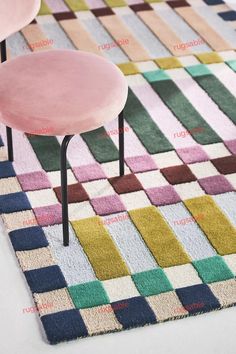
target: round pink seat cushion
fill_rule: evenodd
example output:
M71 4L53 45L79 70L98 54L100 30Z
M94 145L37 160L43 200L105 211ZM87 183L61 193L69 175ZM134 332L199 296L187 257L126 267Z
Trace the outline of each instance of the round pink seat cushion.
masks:
M97 55L85 52L73 50L51 50L43 52L34 53L17 57L0 65L0 121L8 126L27 133L42 135L69 135L78 134L95 129L116 118L123 109L127 99L128 89L126 79L121 71L111 62Z
M0 0L0 42L5 39L12 34L20 30L27 25L34 19L38 12L41 4L41 0Z

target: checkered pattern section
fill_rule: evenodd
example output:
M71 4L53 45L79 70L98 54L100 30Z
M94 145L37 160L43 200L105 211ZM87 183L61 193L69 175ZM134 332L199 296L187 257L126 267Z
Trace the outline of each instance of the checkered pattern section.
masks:
M236 305L236 125L236 65L235 8L232 3L215 0L206 0L200 4L193 1L140 1L107 0L103 3L89 0L43 0L39 15L33 23L8 40L9 54L13 56L39 49L64 48L87 50L109 58L125 73L129 84L129 93L125 113L125 176L118 178L118 139L117 120L95 131L74 137L68 149L68 179L70 231L70 247L63 247L62 242L59 150L62 137L30 137L14 131L15 160L13 164L7 161L5 130L1 125L0 154L0 212L20 264L32 293L49 342L53 344L81 337L127 329ZM122 39L128 39L127 43L114 43ZM53 40L48 44L43 44L46 38Z

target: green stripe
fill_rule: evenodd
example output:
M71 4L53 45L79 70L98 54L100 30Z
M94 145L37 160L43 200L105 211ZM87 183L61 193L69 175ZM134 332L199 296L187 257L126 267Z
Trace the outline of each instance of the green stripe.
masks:
M198 68L202 66L201 64L195 66L187 67L185 68L194 79L206 92L211 98L226 115L236 124L236 99L218 79L218 78L213 75L210 71L203 75L204 74L198 75Z
M211 128L192 105L177 86L166 73L162 70L158 70L157 72L149 72L143 74L144 76L149 82L151 86L173 113L186 128L191 134L196 141L201 144L208 144L212 143L221 142L220 138ZM202 132L197 131L198 127L202 129ZM196 131L191 131L196 129Z
M88 146L95 159L100 163L103 163L113 161L118 159L119 158L119 154L117 149L115 145L109 136L106 136L106 132L104 128L102 126L101 128L94 130L93 131L81 134L82 137Z
M154 154L154 153L163 152L169 151L174 149L170 142L167 139L150 116L144 107L132 91L129 89L128 99L124 111L124 116L126 120L132 128L137 136L145 147L149 153Z
M52 171L56 171L60 170L60 146L56 138L54 137L44 136L40 136L34 135L36 136L28 136L28 139L40 162L44 170L48 172Z

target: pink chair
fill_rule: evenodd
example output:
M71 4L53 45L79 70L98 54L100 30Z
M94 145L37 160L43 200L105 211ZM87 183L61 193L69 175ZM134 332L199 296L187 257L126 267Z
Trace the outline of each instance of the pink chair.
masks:
M34 19L38 12L41 4L41 0L28 1L28 0L9 0L5 1L0 1L0 32L1 54L1 62L7 61L6 43L5 39L12 34L16 32L27 25ZM12 134L12 131L10 127L7 127L8 159L13 162Z
M68 144L74 135L89 131L100 127L119 116L119 168L120 176L124 175L124 126L123 109L127 100L128 88L126 80L123 74L114 64L99 56L87 52L70 50L54 50L28 54L17 57L6 62L6 38L31 22L37 14L40 7L40 0L9 0L0 2L0 35L2 63L0 67L0 119L7 127L7 137L9 160L13 162L12 128L31 134L44 135L63 135L64 139L61 145L61 183L62 205L63 241L64 246L69 246L69 232L68 209L66 156ZM51 131L46 131L49 126Z

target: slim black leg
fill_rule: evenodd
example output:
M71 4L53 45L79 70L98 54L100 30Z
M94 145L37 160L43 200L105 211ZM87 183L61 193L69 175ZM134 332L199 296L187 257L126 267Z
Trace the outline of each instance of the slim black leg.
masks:
M1 61L2 63L7 60L7 56L6 45L6 40L3 40L1 43Z
M69 143L73 135L66 135L63 140L62 144L61 145L61 187L62 207L62 214L63 234L63 245L68 247L69 243L69 230L68 209L68 203L67 182L67 161L66 157L67 149Z
M7 137L8 153L8 157L9 161L13 162L12 161L14 160L13 153L13 144L12 133L12 129L8 127L6 127Z
M13 146L12 133L12 129L10 127L6 127L7 138L8 152L8 157L9 161L13 161ZM6 41L7 40L5 40L1 42L1 63L5 62L7 59Z
M123 110L119 115L119 166L120 176L123 176L124 174L124 125Z

